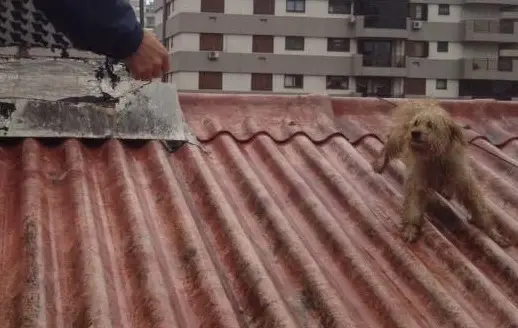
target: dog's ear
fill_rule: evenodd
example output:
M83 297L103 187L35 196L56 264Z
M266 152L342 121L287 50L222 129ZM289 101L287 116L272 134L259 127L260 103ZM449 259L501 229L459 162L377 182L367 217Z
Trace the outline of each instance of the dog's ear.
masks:
M463 135L462 129L456 122L452 121L450 121L450 130L452 141L456 141L460 143L460 144L464 146L467 145L466 141Z

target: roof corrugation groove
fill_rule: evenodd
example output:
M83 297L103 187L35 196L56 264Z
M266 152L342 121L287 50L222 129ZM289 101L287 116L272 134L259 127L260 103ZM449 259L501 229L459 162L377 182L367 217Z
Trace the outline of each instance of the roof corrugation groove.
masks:
M402 169L396 162L382 175L374 174L368 164L382 144L378 139L387 114L378 100L333 99L317 96L230 96L191 94L179 97L186 119L201 142L201 147L187 146L170 155L155 141L139 147L113 140L101 144L71 140L54 144L28 139L0 147L0 202L2 206L0 322L2 327L399 327L518 327L518 256L516 246L503 249L466 222L463 210L454 202L442 202L427 218L421 239L416 244L406 244L399 235ZM518 237L518 170L483 149L513 162L518 161L517 105L497 103L483 116L462 108L481 104L467 101L454 116L469 120L476 146L470 146L476 172L483 183L497 220L508 236Z

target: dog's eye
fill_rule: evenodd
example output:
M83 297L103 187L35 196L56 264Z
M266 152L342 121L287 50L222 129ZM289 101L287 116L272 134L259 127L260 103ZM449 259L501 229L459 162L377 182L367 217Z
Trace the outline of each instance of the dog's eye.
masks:
M427 126L430 130L431 128L432 130L433 126L431 122L427 122Z
M419 124L419 120L415 120L414 122L414 126L418 126Z

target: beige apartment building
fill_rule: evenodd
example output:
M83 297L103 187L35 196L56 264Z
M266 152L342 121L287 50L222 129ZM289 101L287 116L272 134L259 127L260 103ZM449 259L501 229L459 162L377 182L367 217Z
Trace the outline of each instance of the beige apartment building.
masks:
M406 96L429 96L445 98L470 97L488 97L503 98L518 97L518 22L518 0L354 0L157 0L155 16L155 32L163 41L171 53L171 71L167 76L167 81L174 81L180 91L287 93L323 93L339 95L399 97ZM167 23L163 26L164 8Z

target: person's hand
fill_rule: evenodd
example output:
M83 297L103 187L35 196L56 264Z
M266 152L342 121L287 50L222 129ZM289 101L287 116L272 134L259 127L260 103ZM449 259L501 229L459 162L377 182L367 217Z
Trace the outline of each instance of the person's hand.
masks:
M124 60L124 61L133 77L138 80L145 80L150 81L151 79L161 77L169 71L169 55L166 49L158 40L154 35L147 31L144 31L143 39L137 51L132 55Z

